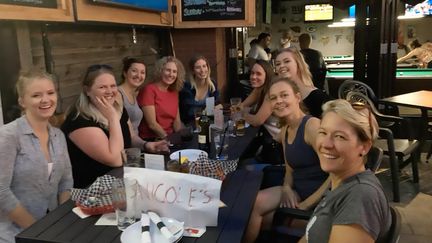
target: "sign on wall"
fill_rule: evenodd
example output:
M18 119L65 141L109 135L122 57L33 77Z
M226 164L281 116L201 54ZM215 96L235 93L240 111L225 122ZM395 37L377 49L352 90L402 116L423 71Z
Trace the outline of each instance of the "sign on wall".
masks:
M192 21L215 20L241 20L245 18L245 0L232 0L228 1L212 0L182 0L182 21Z
M6 4L17 5L34 7L49 8L57 8L57 0L0 0L0 4Z
M135 8L142 9L158 11L163 12L168 12L168 0L144 0L146 1L140 0L92 0L93 2L100 3L115 5L131 8Z

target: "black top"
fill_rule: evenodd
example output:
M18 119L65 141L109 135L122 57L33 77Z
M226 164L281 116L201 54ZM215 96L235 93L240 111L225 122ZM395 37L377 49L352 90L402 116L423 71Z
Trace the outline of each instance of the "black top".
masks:
M100 127L109 138L109 131L100 124L81 115L74 119L76 111L72 111L67 117L61 128L61 129L65 134L67 142L69 155L71 160L74 183L74 188L85 188L89 185L94 182L97 177L105 175L114 168L103 164L95 160L87 155L70 140L69 135L72 132L80 128L89 127ZM128 124L129 117L126 110L124 108L120 120L124 143L124 148L129 148L131 145L131 137ZM93 139L90 136L89 139Z
M326 67L323 57L322 53L319 51L314 49L306 48L308 49L303 49L300 51L309 67L310 73L311 71L313 81L315 86L320 89L323 89L327 70Z
M322 105L328 101L333 100L333 98L331 97L326 93L322 90L318 89L314 89L308 96L303 99L303 102L306 107L311 115L318 118L321 118L322 112Z
M196 93L196 89L191 86L190 82L185 82L183 88L179 94L179 104L180 116L183 123L188 124L193 123L195 118L193 113L197 110L201 110L205 109L206 105L206 97L215 97L215 106L218 102L218 96L219 96L215 82L212 83L215 85L215 91L211 92L209 89L204 99L200 101L195 100Z

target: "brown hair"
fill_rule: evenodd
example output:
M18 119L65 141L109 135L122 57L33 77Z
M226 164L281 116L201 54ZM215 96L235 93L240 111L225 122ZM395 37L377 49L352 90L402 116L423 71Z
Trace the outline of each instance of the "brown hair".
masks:
M272 79L273 79L275 75L273 69L273 68L269 62L262 60L256 60L256 61L252 67L252 69L254 65L258 65L262 67L265 73L265 80L263 86L259 95L257 105L255 111L251 112L254 114L258 111L265 99L272 84Z
M204 60L208 69L208 76L206 80L206 82L211 92L214 92L216 90L215 86L211 80L210 75L211 75L211 71L210 67L209 62L206 57L205 57L201 55L195 55L189 62L189 81L192 87L192 88L196 89L196 84L194 72L195 63L200 60Z
M121 79L120 84L124 83L126 78L124 74L125 73L127 73L130 68L131 68L132 64L137 63L143 64L146 68L146 65L143 59L132 57L126 57L122 59L123 66L121 75L122 81Z
M283 53L287 52L292 54L297 65L298 72L297 74L303 83L308 86L314 86L311 73L309 70L309 67L305 61L301 53L295 48L288 47L290 48L286 48L282 49L277 53L276 58Z

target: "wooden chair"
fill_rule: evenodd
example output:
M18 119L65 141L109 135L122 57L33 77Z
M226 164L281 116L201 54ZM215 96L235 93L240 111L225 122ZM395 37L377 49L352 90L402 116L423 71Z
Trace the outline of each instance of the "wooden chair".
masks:
M383 149L384 153L389 157L393 191L393 201L398 202L400 201L399 181L399 175L400 169L411 163L414 183L418 183L419 179L417 162L419 159L419 152L420 142L412 138L413 134L412 127L409 119L389 115L385 115L378 111L370 99L362 93L352 91L347 94L346 99L351 102L361 102L368 105L379 123L385 121L399 124L401 128L408 132L408 139L398 139L394 138L393 132L391 129L384 127L379 127L379 138L374 144L376 146Z

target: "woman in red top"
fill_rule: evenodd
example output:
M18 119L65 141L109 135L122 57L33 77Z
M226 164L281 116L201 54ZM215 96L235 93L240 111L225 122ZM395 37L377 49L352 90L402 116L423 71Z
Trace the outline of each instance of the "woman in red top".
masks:
M163 138L172 133L180 130L182 125L181 124L179 109L178 94L183 86L185 74L184 68L181 62L174 57L168 56L162 58L155 63L155 71L153 81L144 87L138 94L137 101L143 112L144 116L139 126L139 134L141 138L148 140L159 138Z

